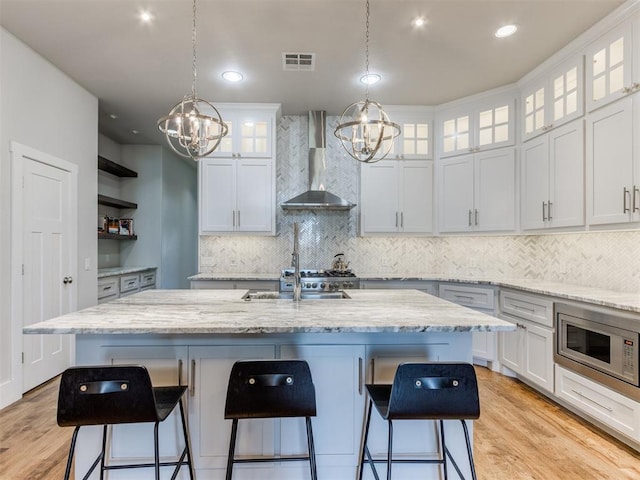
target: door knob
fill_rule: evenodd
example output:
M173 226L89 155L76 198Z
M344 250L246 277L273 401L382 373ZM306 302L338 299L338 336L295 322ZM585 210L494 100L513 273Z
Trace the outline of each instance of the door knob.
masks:
M68 277L64 277L63 282L65 284L71 284L73 280L71 276L66 276Z

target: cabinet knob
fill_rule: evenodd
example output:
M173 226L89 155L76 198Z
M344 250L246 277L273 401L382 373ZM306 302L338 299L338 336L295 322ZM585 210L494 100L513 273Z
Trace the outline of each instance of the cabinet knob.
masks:
M63 284L71 284L73 280L71 276L67 276L63 278Z

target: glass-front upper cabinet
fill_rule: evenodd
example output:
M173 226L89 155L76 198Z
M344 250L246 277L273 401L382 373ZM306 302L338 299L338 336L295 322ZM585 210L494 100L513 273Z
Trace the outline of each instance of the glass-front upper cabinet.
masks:
M592 43L585 52L586 66L586 105L588 111L592 111L620 98L640 90L640 79L637 71L639 66L634 64L634 51L638 53L639 46L634 45L634 25L630 20Z
M473 102L465 106L443 111L440 115L438 120L441 134L440 143L440 155L445 157L482 151L514 144L514 106L515 102L513 96L501 96L501 97Z
M241 104L235 105L231 104L219 107L220 114L228 129L227 135L221 139L220 145L211 156L216 157L251 158L271 158L275 142L275 123L279 114L279 106L268 104Z
M568 122L583 115L583 56L579 56L563 64L550 74L541 79L532 82L524 86L522 100L523 107L522 112L523 140L527 140Z
M389 117L390 121L399 125L401 130L400 136L394 139L392 149L385 158L388 159L433 159L433 109L429 107L387 106L385 111ZM383 141L383 147L380 151L386 151L387 143Z

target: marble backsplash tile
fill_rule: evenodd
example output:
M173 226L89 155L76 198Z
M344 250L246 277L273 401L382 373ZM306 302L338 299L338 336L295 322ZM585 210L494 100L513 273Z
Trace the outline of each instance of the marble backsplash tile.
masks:
M277 273L291 263L293 221L300 223L301 264L310 268L329 268L336 253L344 253L355 272L405 275L430 273L443 275L510 277L542 279L629 292L640 293L640 231L595 232L540 235L407 237L357 237L357 208L347 212L308 212L284 213L278 206L276 219L278 235L274 237L250 236L200 236L199 269L201 273ZM307 116L284 116L278 124L277 205L307 189L308 180L307 157ZM344 153L332 135L327 135L328 190L355 203L359 201L359 165ZM337 117L327 117L328 133L333 131Z

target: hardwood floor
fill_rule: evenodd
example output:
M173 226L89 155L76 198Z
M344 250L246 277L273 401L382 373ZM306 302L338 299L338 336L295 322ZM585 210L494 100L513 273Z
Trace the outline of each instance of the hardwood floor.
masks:
M481 417L475 424L474 450L477 473L480 480L640 480L640 454L592 426L518 381L478 366L477 371L480 385ZM72 430L58 427L55 421L58 385L58 378L26 394L25 398L0 412L0 480L23 480L62 479Z

